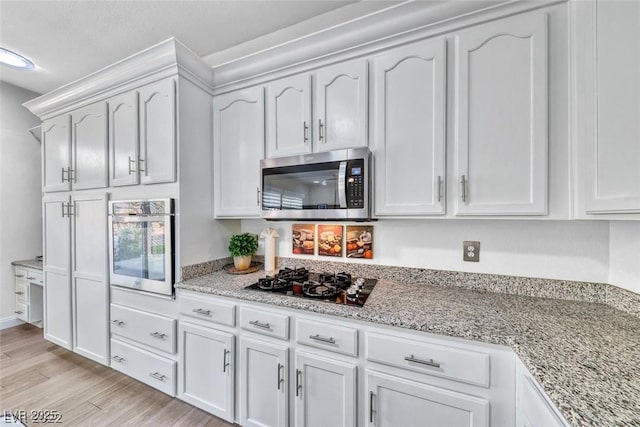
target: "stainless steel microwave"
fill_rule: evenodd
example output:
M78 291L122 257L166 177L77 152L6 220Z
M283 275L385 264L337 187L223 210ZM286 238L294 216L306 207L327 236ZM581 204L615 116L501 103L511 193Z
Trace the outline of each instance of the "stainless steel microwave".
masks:
M279 158L261 160L261 197L262 217L269 220L310 219L329 220L344 220L365 221L370 220L371 168L371 152L367 147L359 148L336 150L326 152Z

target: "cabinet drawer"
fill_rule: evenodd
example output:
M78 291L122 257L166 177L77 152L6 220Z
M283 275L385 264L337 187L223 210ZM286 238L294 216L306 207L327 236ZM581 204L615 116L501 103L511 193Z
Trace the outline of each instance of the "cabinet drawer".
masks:
M490 355L479 351L473 351L426 341L405 339L376 333L369 333L366 338L366 356L367 360L426 374L450 379L488 388L490 384Z
M277 313L250 307L240 306L240 325L242 329L270 336L285 340L289 339L289 316Z
M27 322L29 321L29 305L25 303L16 302L15 307L14 313L18 319Z
M29 285L24 283L16 283L15 288L16 302L21 302L28 303L29 299Z
M41 271L35 270L27 270L26 272L26 276L25 278L28 283L32 283L40 285L43 285L43 274Z
M135 340L142 343L169 353L175 353L176 349L176 320L142 311L111 304L111 333Z
M200 298L180 295L179 300L179 309L181 315L192 317L213 322L232 327L235 326L235 304L212 300L207 298Z
M357 356L357 346L358 332L356 328L340 326L329 323L321 322L311 319L297 319L296 324L296 340L298 343L352 356Z
M119 341L111 339L111 367L146 384L172 396L175 396L176 378L176 362Z
M26 269L22 268L16 268L15 271L14 275L16 280L16 284L20 283L24 284L28 283L27 279L26 279L28 275Z

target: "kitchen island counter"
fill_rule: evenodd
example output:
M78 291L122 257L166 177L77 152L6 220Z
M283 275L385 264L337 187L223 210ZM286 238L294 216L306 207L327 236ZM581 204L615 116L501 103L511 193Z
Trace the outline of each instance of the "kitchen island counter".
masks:
M229 275L224 270L176 284L176 288L261 303L454 337L508 346L513 349L566 419L575 426L625 425L636 426L640 425L640 377L640 319L609 306L602 304L514 295L452 287L409 283L393 280L380 279L363 308L292 297L280 294L243 289L264 275L264 271L243 275Z

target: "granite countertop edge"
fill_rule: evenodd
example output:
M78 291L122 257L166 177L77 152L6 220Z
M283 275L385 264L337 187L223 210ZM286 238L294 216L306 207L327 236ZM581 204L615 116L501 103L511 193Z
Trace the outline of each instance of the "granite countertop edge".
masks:
M10 262L14 266L18 266L40 270L42 271L43 269L43 264L42 260L32 259L28 259L24 260L20 260Z
M223 271L216 271L211 274L176 283L175 288L185 290L340 317L510 347L540 384L552 401L570 424L578 426L605 425L640 425L640 403L633 403L629 396L640 395L640 377L640 367L626 371L614 370L615 366L607 366L609 356L600 354L591 354L592 347L583 349L574 347L595 343L614 349L616 340L625 341L625 349L631 352L622 358L633 364L640 359L640 337L635 336L640 328L640 319L604 304L505 294L454 287L442 287L380 279L364 307L354 307L243 289L264 275L264 271L243 275L230 275ZM580 329L581 322L587 322L595 316L603 316L603 323L585 324L584 331ZM563 329L562 324L576 322L573 330L568 326ZM573 356L585 353L587 362ZM599 325L604 329L591 333L590 329ZM407 292L412 292L411 302L404 298ZM598 342L607 339L615 343ZM618 374L611 376L611 368ZM631 374L631 380L624 379Z

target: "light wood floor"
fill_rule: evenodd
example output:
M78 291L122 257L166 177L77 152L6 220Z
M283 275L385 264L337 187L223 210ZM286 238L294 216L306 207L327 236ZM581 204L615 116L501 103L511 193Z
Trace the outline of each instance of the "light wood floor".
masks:
M43 339L43 330L26 324L0 331L0 418L6 410L16 411L25 410L29 414L31 410L53 410L61 413L62 426L191 426L226 427L232 425L190 405L155 390L114 370L75 354ZM30 417L25 424L30 425L42 425L32 423Z

